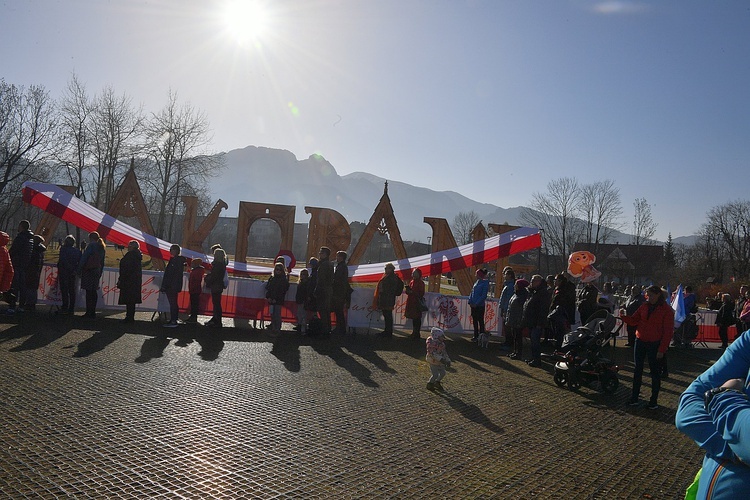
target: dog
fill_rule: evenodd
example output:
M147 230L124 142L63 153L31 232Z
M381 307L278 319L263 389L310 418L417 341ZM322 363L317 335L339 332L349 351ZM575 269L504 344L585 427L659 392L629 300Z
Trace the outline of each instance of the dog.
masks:
M488 348L489 342L489 338L490 338L489 334L485 332L486 333L480 333L480 334L478 338L477 345L481 348Z

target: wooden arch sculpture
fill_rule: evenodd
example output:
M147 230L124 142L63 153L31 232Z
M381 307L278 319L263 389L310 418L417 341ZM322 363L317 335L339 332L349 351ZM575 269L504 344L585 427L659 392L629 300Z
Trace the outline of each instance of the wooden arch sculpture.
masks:
M433 234L432 239L432 252L450 249L456 247L457 244L449 225L446 219L442 218L424 217L423 221L431 226ZM466 296L470 295L473 283L469 269L465 268L451 271L452 275L456 282L460 294ZM428 284L428 291L438 293L440 290L440 273L435 274L430 273Z
M155 234L149 217L148 210L142 196L140 188L134 170L134 163L131 159L131 165L116 193L106 213L115 218L119 216L129 217L133 217L137 219L141 226L141 230L150 235ZM156 270L164 270L164 262L162 259L152 258L152 268ZM108 230L102 228L98 231L105 240Z
M382 234L388 234L397 259L406 259L408 256L401 236L388 193L388 183L385 182L384 192L367 225L363 233L349 258L349 264L359 264L364 253L371 241L376 230ZM411 276L402 276L402 279L409 279Z
M291 250L293 241L295 214L295 206L272 204L253 202L245 202L240 202L237 226L237 234L235 255L234 260L240 262L246 262L248 245L247 241L252 224L260 219L269 219L275 221L279 226L281 230L281 245L280 250Z
M504 267L509 265L509 257L504 257L495 261L496 282L497 286L501 284L504 277L503 276L502 271ZM496 234L502 234L520 228L521 226L502 224L488 223L488 228L492 230ZM495 292L499 295L499 290ZM515 270L518 274L518 269Z
M203 243L215 226L222 210L228 209L228 205L220 198L196 230L195 223L197 218L198 198L195 196L182 196L181 199L185 206L185 211L183 223L183 234L182 247L191 250L201 252Z
M348 222L340 213L332 209L306 206L304 211L311 216L308 232L308 239L305 262L312 256L317 255L318 249L322 246L326 246L331 249L333 253L340 250L347 251L351 242L351 230Z

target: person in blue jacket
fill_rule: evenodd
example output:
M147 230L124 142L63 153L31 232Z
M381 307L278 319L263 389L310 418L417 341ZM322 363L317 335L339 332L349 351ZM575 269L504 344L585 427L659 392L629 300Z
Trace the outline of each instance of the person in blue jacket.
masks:
M680 397L676 419L677 428L696 442L705 452L696 498L715 499L750 498L750 402L748 398L750 383L750 331L746 331L733 343L729 346L721 358L705 372L696 378Z
M484 317L485 313L485 303L489 288L489 282L487 279L487 271L483 269L476 269L476 280L468 299L468 302L471 309L471 315L473 323L474 332L473 341L476 342L480 334L486 333Z

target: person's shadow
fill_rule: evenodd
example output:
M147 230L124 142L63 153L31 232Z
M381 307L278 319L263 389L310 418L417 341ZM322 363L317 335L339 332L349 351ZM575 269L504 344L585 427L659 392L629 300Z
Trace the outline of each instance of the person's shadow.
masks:
M464 417L483 426L492 432L499 433L504 433L504 429L494 423L482 412L480 408L475 405L466 403L459 398L445 391L435 391L439 396L447 401L450 406Z
M78 350L72 355L75 357L87 357L94 353L102 350L125 334L121 331L97 331L89 338L78 344Z
M224 341L221 336L214 333L200 333L195 336L196 342L202 347L198 354L203 361L215 361L224 347Z
M283 363L284 367L289 371L295 373L300 372L301 366L299 344L284 339L279 339L273 343L273 346L270 352Z
M163 335L147 338L142 345L140 355L135 360L136 363L145 363L153 359L158 358L163 356L164 349L169 345L170 339Z

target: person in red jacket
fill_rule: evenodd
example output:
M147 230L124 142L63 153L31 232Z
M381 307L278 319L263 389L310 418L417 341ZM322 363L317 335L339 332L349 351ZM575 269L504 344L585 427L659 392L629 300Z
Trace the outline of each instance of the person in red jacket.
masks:
M674 327L674 311L665 299L659 286L653 285L646 289L646 301L631 316L627 316L624 309L620 309L620 317L624 323L636 327L636 339L634 349L634 360L633 387L631 397L627 404L631 406L640 406L639 397L645 358L648 357L652 386L651 398L648 405L649 409L658 409L657 401L661 380L661 360L664 356L672 339Z
M7 247L10 240L10 236L7 233L0 231L0 292L2 293L6 292L10 289L14 275L14 270Z

